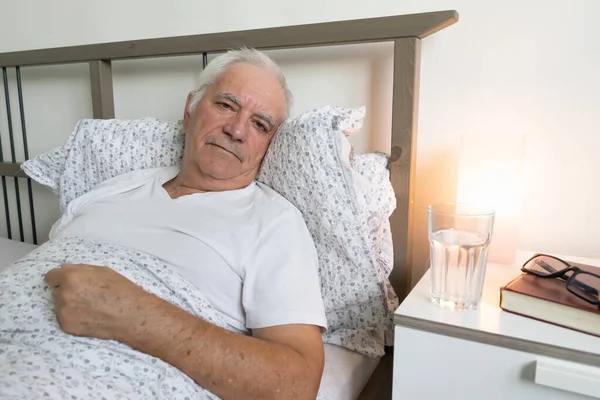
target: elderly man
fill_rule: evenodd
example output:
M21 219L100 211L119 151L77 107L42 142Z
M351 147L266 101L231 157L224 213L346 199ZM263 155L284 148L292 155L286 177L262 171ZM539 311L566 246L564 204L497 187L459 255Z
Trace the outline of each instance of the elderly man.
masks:
M199 288L237 331L226 330L198 318L144 290L110 268L90 265L62 265L47 272L45 282L52 287L55 311L62 329L74 335L116 340L173 365L203 387L224 399L307 399L316 397L324 364L321 335L326 325L317 272L317 257L310 235L299 212L274 191L255 181L261 162L276 131L289 112L290 96L284 78L274 62L258 51L246 49L227 53L213 60L202 73L200 89L188 96L184 116L186 139L182 166L131 172L102 184L93 200L76 199L52 229L50 240L72 236L107 241L155 255Z

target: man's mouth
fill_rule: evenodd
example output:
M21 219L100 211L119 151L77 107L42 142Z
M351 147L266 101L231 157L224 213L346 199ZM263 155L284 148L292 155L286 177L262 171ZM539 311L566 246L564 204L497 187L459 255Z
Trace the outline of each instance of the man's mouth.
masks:
M242 161L237 155L237 154L224 147L219 145L215 143L211 143L209 144L217 147L231 154L239 160Z

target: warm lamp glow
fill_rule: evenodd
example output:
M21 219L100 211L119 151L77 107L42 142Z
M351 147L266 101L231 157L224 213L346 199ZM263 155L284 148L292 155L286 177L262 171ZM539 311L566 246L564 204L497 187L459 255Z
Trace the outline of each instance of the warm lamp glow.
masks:
M495 138L466 135L462 137L459 159L457 201L461 202L478 203L491 206L496 210L496 217L494 231L488 257L489 261L504 264L510 264L514 262L517 245L518 228L517 224L520 199L522 176L521 168L524 148L524 138L520 136L504 136Z

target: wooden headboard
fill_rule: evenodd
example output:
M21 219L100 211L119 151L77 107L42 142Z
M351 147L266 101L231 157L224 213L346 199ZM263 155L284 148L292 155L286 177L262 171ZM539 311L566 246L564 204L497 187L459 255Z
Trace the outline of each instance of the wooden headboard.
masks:
M11 160L3 160L3 144L0 137L0 172L7 226L8 237L13 239L8 196L7 180L14 179L14 190L19 236L14 238L24 241L23 215L24 209L28 208L34 244L38 241L35 223L31 181L20 169L20 163L15 156L13 117L11 113L7 69L15 67L24 158L28 159L25 112L21 81L21 68L32 66L77 63L89 63L93 112L93 118L115 118L111 62L117 60L203 54L203 64L206 65L208 55L243 46L263 50L380 42L393 42L394 48L391 154L390 162L391 180L396 195L397 207L391 218L391 226L394 243L394 268L390 280L401 300L408 291L411 280L411 260L413 200L419 89L420 51L421 40L457 22L459 17L456 11L440 11L425 13L272 28L230 32L139 40L4 53L0 53L0 60L8 120L9 140ZM28 201L24 201L19 191L18 179L27 179Z

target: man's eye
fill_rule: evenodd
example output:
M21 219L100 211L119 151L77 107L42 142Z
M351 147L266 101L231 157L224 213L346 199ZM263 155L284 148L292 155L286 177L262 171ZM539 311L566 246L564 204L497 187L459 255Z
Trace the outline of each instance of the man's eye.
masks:
M259 130L263 132L267 132L268 130L266 126L262 123L257 121L258 122L255 122L256 125Z
M221 107L221 108L228 109L232 109L232 108L228 103L222 102L217 102L217 105Z

